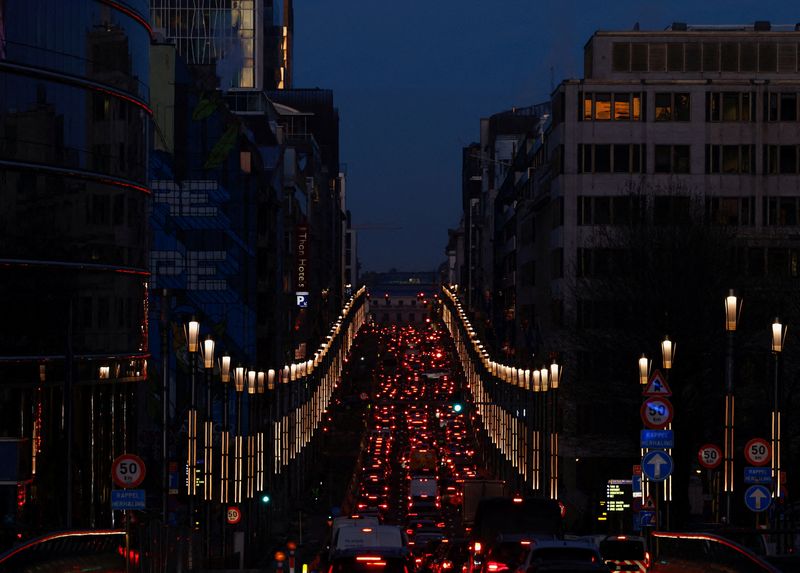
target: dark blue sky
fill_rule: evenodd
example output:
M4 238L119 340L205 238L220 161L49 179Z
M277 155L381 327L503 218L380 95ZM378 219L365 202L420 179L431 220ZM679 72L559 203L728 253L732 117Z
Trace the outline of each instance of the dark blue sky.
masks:
M408 0L399 3L385 0L295 0L294 86L331 88L340 114L341 161L346 164L348 178L347 201L355 225L402 227L398 230L380 229L359 231L359 257L365 270L432 270L443 261L448 229L457 227L460 216L460 191L461 148L479 137L479 119L507 109L547 101L551 88L551 75L556 86L562 79L582 77L582 48L595 30L630 30L637 21L641 29L661 30L675 21L697 24L743 24L766 19L775 24L793 24L800 19L795 3L785 0L750 1L738 0L610 1L556 0Z

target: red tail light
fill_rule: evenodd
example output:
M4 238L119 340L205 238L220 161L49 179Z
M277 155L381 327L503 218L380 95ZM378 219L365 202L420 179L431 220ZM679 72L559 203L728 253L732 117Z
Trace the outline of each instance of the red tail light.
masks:
M645 557L644 562L645 566L649 571L649 569L651 565L649 552L645 552Z
M509 570L507 565L503 563L497 562L487 562L486 567L487 571L492 572L508 571Z

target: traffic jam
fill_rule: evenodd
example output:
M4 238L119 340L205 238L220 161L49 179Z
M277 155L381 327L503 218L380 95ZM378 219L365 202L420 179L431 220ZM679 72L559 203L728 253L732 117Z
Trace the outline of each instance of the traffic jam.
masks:
M378 341L378 359L373 375L373 389L362 453L358 463L357 486L351 514L332 520L328 571L381 571L385 573L420 571L460 571L467 551L460 518L463 482L477 477L476 447L468 418L453 398L457 393L457 376L453 363L449 335L435 325L427 324L423 327L392 325L374 328Z
M326 558L328 573L359 572L397 573L583 571L649 571L651 562L642 537L578 537L563 534L564 506L556 500L522 497L483 470L472 409L463 401L462 377L448 333L435 323L422 325L371 325L371 334L377 338L377 351L365 432L354 478L347 514L332 518Z

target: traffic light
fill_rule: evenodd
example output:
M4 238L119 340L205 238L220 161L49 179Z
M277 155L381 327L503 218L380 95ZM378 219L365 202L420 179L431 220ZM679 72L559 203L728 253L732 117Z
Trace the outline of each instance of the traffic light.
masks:
M463 391L458 390L453 393L450 397L449 403L450 407L453 412L458 414L463 412L465 407Z
M270 494L264 493L261 498L262 503L267 504L269 504L271 500Z

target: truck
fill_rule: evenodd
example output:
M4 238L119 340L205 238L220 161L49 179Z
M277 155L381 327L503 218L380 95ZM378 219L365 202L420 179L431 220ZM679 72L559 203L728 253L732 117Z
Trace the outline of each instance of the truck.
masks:
M485 498L504 497L508 495L509 491L504 481L498 480L479 479L477 480L464 480L463 487L462 522L463 527L470 527L473 525L477 508L480 501Z
M412 473L419 473L427 471L435 471L437 464L437 458L435 450L425 449L418 450L412 451L409 457L409 465Z

